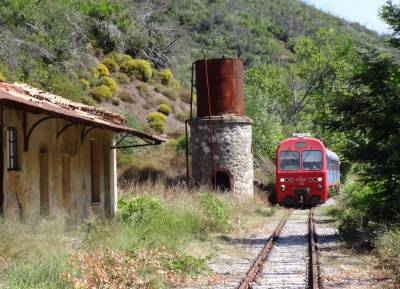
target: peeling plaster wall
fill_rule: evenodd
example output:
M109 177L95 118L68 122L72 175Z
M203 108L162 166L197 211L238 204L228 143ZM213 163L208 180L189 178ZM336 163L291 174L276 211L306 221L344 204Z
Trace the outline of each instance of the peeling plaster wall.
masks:
M213 128L213 141L215 145L215 171L225 172L229 175L233 193L240 197L253 197L253 181L254 177L253 172L252 139L252 120L246 117L231 115L224 115L222 116L212 116L211 120ZM211 150L209 136L209 126L208 117L193 119L191 123L192 170L192 175L197 184L211 184L212 167L211 162Z
M57 138L57 132L70 123L61 119L52 118L41 123L34 129L29 141L29 148L27 152L24 151L23 122L23 112L11 109L4 108L3 117L3 135L4 161L3 165L4 173L4 197L3 210L6 218L19 217L26 219L32 218L40 213L40 154L47 154L48 158L49 215L52 217L68 215L73 219L79 220L87 217L93 213L105 214L105 207L112 207L111 214L115 214L116 190L116 175L114 171L116 160L115 153L110 148L113 142L113 132L103 129L94 129L89 132L81 144L81 137L82 125L74 125L68 128ZM91 198L91 141L93 141L98 153L98 161L100 193L100 202L93 204ZM8 127L15 127L17 130L18 144L19 170L9 170L8 157ZM63 158L67 158L70 165L69 197L64 202L63 165ZM35 122L47 116L27 113L27 126L29 130ZM109 164L109 181L105 182L105 172L104 167L105 163ZM105 184L109 185L110 198L105 197ZM108 162L103 161L108 157ZM109 203L105 204L106 198Z

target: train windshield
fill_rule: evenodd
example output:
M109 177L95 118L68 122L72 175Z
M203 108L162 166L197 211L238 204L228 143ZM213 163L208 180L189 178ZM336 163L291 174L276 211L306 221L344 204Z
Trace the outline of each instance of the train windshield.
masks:
M279 157L280 161L279 166L281 170L298 170L300 167L300 153L297 151L282 151L281 153L280 151Z
M303 170L321 170L323 166L322 157L322 152L318 150L306 150L302 152L302 166Z

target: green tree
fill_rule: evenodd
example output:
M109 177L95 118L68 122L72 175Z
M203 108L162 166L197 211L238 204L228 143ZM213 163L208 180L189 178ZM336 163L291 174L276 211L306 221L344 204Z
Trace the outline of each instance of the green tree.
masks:
M400 38L399 40L400 32L400 6L392 3L393 2L389 0L381 9L380 11L380 15L383 20L390 25L393 31L393 37L390 41L393 46L399 48L400 48Z
M400 158L400 67L394 63L392 58L376 54L365 56L363 68L354 77L347 91L343 91L337 94L335 100L332 104L332 111L327 126L334 131L345 133L348 143L345 152L347 158L358 164L358 172L361 177L362 182L372 188L373 193L365 206L369 216L379 220L391 220L396 219L400 222L400 172L399 168Z
M281 131L280 106L280 102L284 102L289 96L290 92L284 77L285 70L278 66L270 65L262 65L253 68L246 72L246 114L254 120L253 127L253 145L254 155L257 160L261 161L267 157L274 158L274 154L277 144L283 137Z
M325 137L333 143L342 140L336 139L343 136L335 133L335 138L329 138L329 132L323 133L319 124L331 111L329 106L330 102L338 91L346 90L349 81L359 63L359 59L349 35L339 35L332 29L320 29L314 38L308 37L301 38L294 46L294 52L286 63L263 65L256 66L246 72L246 106L247 114L254 119L254 145L256 157L260 159L266 156L274 159L274 152L277 142L283 138L289 136L294 132L312 132L316 136Z

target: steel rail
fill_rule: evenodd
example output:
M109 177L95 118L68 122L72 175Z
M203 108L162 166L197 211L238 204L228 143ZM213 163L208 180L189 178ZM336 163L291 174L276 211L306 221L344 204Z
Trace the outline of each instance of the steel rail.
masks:
M291 208L285 215L274 230L271 236L266 244L249 270L246 275L242 280L237 289L246 289L251 288L251 283L255 280L257 275L262 268L262 266L266 261L275 243L286 223L289 217L293 210Z
M308 230L308 247L309 251L308 268L308 289L323 289L322 281L320 275L320 265L318 257L317 247L316 242L316 233L314 219L314 208L311 208L309 213ZM263 265L266 261L287 221L293 210L294 209L290 209L285 215L279 223L273 232L267 243L259 254L251 267L244 278L242 280L237 289L247 289L251 288L251 283L255 281L257 275L261 270Z
M309 256L309 289L323 289L322 282L320 275L320 265L318 257L316 242L316 233L314 219L314 208L311 208L309 215Z

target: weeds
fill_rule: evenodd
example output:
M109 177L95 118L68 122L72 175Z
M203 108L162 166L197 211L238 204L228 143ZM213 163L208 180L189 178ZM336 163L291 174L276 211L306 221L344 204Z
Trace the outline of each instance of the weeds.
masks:
M189 195L184 187L174 186L170 188L157 182L152 185L146 184L135 186L138 191L151 193L158 192L157 197L147 194L137 195L137 191L126 192L119 202L119 211L116 220L103 220L93 217L77 226L66 227L62 221L51 221L43 220L28 224L5 222L0 223L1 234L0 239L0 286L13 289L32 288L50 289L61 288L129 288L167 288L178 285L200 274L209 272L207 258L200 258L182 253L190 241L207 239L208 233L231 232L238 213L246 215L249 210L254 210L250 203L243 206L243 211L237 203L211 193L197 193Z
M67 288L68 282L62 278L61 273L67 269L66 256L67 252L65 249L74 239L74 234L65 231L65 226L63 220L56 220L52 221L44 220L38 220L34 222L24 224L16 221L7 220L7 222L0 220L0 260L3 260L3 266L0 266L0 288L3 283L6 288L15 289L46 288Z
M383 266L388 269L393 271L397 284L400 285L400 228L396 228L398 229L389 230L383 234L377 239L375 243L376 247L375 251Z
M118 219L124 222L146 224L150 222L157 215L163 212L164 208L161 202L158 200L145 195L146 196L137 197L130 200L126 198L121 198L118 203L119 210L118 213Z
M200 201L203 211L204 209L205 225L206 229L212 232L224 232L232 230L232 224L230 219L231 215L231 211L229 207L211 193L204 193L200 195Z
M274 215L276 211L276 207L268 207L266 208L260 208L256 209L256 213L264 217L270 217Z

